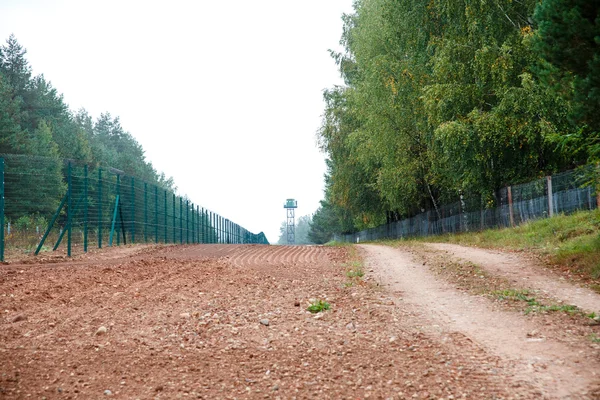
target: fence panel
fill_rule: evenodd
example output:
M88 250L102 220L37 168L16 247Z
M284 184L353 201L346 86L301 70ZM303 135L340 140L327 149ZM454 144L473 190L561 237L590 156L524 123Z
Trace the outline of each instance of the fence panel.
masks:
M164 188L109 167L94 167L73 161L22 155L11 155L1 154L0 160L0 227L0 261L4 261L5 251L17 254L36 253L65 248L68 256L73 252L85 252L91 247L100 248L115 245L138 243L269 243L263 233L254 234L214 213L194 205L190 200Z
M581 169L565 172L526 183L502 188L496 192L496 206L492 208L485 207L482 200L476 197L469 198L461 196L458 202L439 206L437 210L429 210L409 218L351 234L339 234L334 236L334 240L345 242L362 242L372 240L434 235L482 230L489 228L499 228L515 226L532 220L549 217L558 214L568 214L580 210L592 210L598 208L599 201L596 189L600 184L590 184L590 175L598 179L598 172L594 175L593 167L589 166Z

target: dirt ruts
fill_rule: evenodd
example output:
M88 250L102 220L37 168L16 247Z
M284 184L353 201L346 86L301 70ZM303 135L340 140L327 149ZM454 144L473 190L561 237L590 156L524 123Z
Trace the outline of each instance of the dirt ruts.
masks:
M471 294L456 288L454 284L433 273L420 252L419 258L407 249L371 245L361 245L368 264L386 288L399 291L405 304L421 316L425 330L442 336L457 332L461 333L483 347L488 354L499 356L503 370L514 384L523 383L537 388L543 397L566 399L595 398L599 380L595 373L600 365L597 346L593 344L589 337L584 337L579 340L566 342L552 332L560 327L549 326L521 313L501 309L486 296ZM502 276L521 286L544 290L584 308L594 308L600 297L596 293L571 285L548 273L530 261L514 255L450 245L428 244L430 248L444 252L445 257L460 257L482 266L489 273Z

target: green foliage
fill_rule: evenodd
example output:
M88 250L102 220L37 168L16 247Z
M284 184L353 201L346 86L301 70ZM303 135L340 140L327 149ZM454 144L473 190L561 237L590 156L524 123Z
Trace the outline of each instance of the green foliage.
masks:
M351 232L353 229L353 223L349 216L349 214L346 210L327 201L321 201L321 207L317 210L313 216L308 235L309 239L316 244L324 244L329 242L332 240L335 233Z
M332 53L346 83L346 87L335 87L324 92L326 106L319 135L322 149L329 157L325 201L335 213L325 209L317 231L328 233L350 220L353 225L344 231L359 230L413 215L425 209L436 209L441 202L453 202L464 192L493 204L496 190L503 186L531 180L549 173L581 165L596 149L598 137L591 117L600 118L595 95L600 99L600 92L595 85L600 81L596 55L598 31L596 23L597 5L583 0L511 1L480 2L357 0L354 14L344 16L343 53ZM568 44L574 41L583 50L574 60L567 51ZM559 34L565 35L565 40L553 40ZM569 24L568 29L560 29L560 23ZM576 97L573 88L582 88ZM534 10L539 29L534 26ZM593 100L584 105L583 97Z
M330 304L327 302L319 299L312 302L307 309L309 311L312 313L317 313L331 309L330 308Z
M114 118L108 113L101 114L95 123L84 109L73 114L64 102L63 98L43 75L32 77L31 68L26 59L26 51L12 34L4 46L0 46L0 154L25 154L75 160L92 165L105 165L119 169L130 175L141 178L150 183L157 183L169 189L174 189L172 180L156 172L151 163L146 160L142 147L132 136L122 128L118 117Z
M562 144L571 152L583 157L587 156L593 163L600 160L600 99L600 17L599 19L600 3L583 0L545 0L536 7L534 18L539 26L533 41L535 48L543 59L538 68L539 74L544 83L558 96L568 102L571 131L561 137Z
M7 175L20 176L20 181L7 185L6 194L7 204L19 203L19 207L7 207L6 216L15 219L23 215L35 214L49 217L56 209L66 189L63 159L70 159L95 166L103 165L117 168L130 175L135 176L173 191L175 188L172 179L158 173L145 158L143 150L137 141L121 127L119 120L106 112L95 123L85 110L73 113L69 110L62 97L42 75L32 76L25 49L17 42L15 36L11 35L4 46L0 46L0 154L16 154L6 166Z
M32 230L36 230L38 227L42 231L46 229L48 224L46 218L34 215L25 215L18 218L13 224L13 229L24 231Z

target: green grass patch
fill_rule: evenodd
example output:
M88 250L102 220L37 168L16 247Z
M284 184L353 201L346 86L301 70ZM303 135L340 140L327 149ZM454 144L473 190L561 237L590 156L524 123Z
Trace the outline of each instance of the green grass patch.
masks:
M552 218L541 219L524 224L514 228L492 229L479 232L433 236L416 239L418 241L445 242L466 245L475 245L490 248L505 248L532 251L549 257L549 262L565 266L592 279L600 279L600 210L583 211L568 215L559 215Z
M524 290L509 289L492 292L492 295L498 296L499 299L513 301L522 301L528 304L525 310L525 314L540 312L559 312L566 313L570 315L580 315L592 319L596 319L596 313L593 312L588 314L585 313L575 305L564 304L560 305L556 304L550 305L545 305L541 303L532 296L528 290Z
M318 313L327 310L329 310L331 306L328 302L321 300L315 300L308 306L307 310L311 312L312 313Z

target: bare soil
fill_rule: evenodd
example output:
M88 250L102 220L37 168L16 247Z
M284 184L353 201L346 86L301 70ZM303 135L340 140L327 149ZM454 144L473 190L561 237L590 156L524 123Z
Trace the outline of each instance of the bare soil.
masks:
M598 331L597 322L579 313L575 315L547 312L526 314L495 300L490 294L498 291L526 287L536 293L542 290L587 308L599 299L597 294L567 283L544 270L532 260L514 255L455 246L428 244L428 252L418 247L398 248L370 245L361 245L369 265L385 287L399 292L407 309L412 309L423 324L423 329L442 338L449 334L461 333L481 346L487 355L498 357L509 382L535 388L540 398L574 399L599 398L597 373L600 362L599 346L594 340ZM469 260L472 264L455 263L454 257ZM555 297L539 296L545 301Z
M190 245L186 246L132 246L107 249L68 259L61 255L27 259L0 266L0 398L141 398L195 398L218 399L252 398L411 399L488 399L595 398L598 346L587 337L572 335L568 339L554 332L572 329L595 329L569 317L557 327L554 319L543 320L498 306L488 298L467 292L423 262L423 255L381 246L363 246L369 267L363 280L351 280L346 276L348 249L314 246ZM330 310L312 315L305 308L317 298L331 304ZM536 330L542 334L527 335Z
M564 303L575 305L584 310L600 313L600 295L592 290L578 285L570 281L569 277L547 268L537 260L524 254L503 252L443 243L428 243L427 246L452 256L473 262L495 275L500 275L510 280L515 287L538 291L551 296Z

